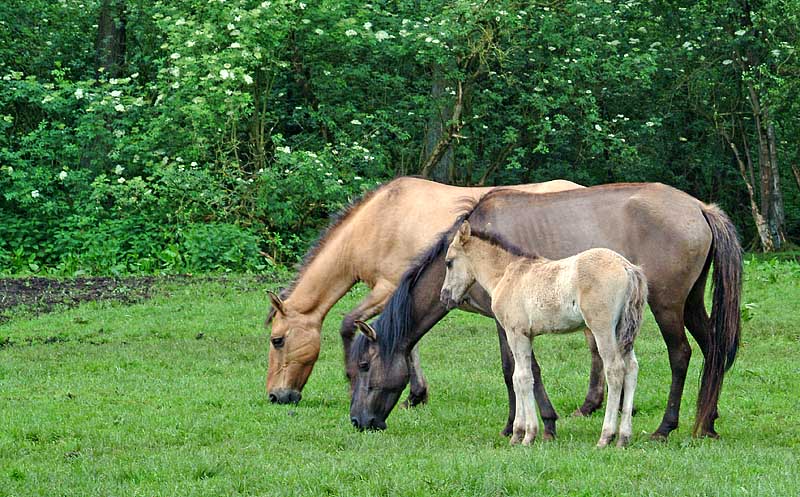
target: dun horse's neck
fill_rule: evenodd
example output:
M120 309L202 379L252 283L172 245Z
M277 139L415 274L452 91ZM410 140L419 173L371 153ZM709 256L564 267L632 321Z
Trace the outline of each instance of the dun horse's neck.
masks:
M290 309L303 314L309 315L321 322L333 305L347 293L356 282L349 259L347 237L340 227L336 232L329 234L323 246L317 254L303 269L290 295L285 301L285 305Z
M509 252L498 246L484 240L477 238L473 238L465 248L467 256L469 257L476 280L486 291L491 297L496 287L504 275L507 268L511 263L522 258Z

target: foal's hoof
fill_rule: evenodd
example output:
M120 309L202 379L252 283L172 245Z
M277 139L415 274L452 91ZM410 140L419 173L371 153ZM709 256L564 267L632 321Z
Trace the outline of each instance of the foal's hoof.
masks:
M552 433L545 431L542 435L542 440L545 441L554 441L555 439L556 438L554 433Z
M620 436L617 442L616 446L621 448L626 447L629 445L631 439L630 435L623 435L625 436Z

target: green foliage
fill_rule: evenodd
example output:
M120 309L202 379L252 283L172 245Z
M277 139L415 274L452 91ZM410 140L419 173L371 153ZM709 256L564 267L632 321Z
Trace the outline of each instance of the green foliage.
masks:
M670 3L586 2L520 5L515 1L359 3L327 0L317 2L230 0L226 2L113 0L73 3L11 0L0 9L0 55L0 271L83 271L92 273L189 270L185 234L201 224L234 226L256 240L259 262L242 255L239 270L294 262L332 214L373 186L398 174L420 174L430 129L450 121L459 86L464 92L450 180L456 184L505 184L563 178L589 185L617 181L662 181L724 206L750 241L752 221L742 179L720 135L730 115L748 111L742 84L751 80L771 113L777 132L789 238L796 240L800 229L800 196L787 165L795 163L798 107L797 2L771 1L752 4L750 18L741 18L742 5L699 2L683 8ZM109 66L97 35L104 14L125 36L125 55ZM743 71L732 55L736 50L757 53L759 63ZM223 250L201 267L233 268Z

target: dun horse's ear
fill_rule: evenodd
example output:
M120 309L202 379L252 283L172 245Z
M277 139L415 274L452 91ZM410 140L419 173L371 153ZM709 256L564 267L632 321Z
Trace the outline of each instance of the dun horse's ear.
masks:
M273 308L276 313L285 314L284 306L283 302L279 296L273 292L269 291L268 294ZM272 317L274 317L274 313L270 312L270 315L267 320L271 320Z
M460 227L459 230L459 235L462 241L464 241L468 240L471 235L471 229L470 225L468 221L464 221Z
M375 330L367 323L363 321L357 320L353 322L359 330L370 340L373 341L377 341L377 334Z

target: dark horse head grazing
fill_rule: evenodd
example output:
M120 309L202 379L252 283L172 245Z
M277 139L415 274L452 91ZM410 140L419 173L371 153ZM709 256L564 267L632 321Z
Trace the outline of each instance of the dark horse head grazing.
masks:
M449 231L440 235L436 243L425 253L416 259L411 268L404 275L375 325L382 332L378 333L368 324L360 321L356 324L362 333L356 338L350 353L348 369L357 372L353 385L350 414L353 425L360 429L386 429L385 420L398 401L401 394L408 383L411 372L410 352L421 335L414 334L415 329L428 329L447 313L447 308L438 300L438 294L444 274L443 264L434 264L433 260L444 253L452 237ZM425 314L415 313L415 306ZM415 302L413 295L422 297ZM458 219L457 225L463 221L463 216Z
M705 358L698 398L695 433L715 437L714 423L725 371L732 365L738 348L740 333L739 306L741 291L741 249L733 224L719 208L702 202L678 190L658 183L606 185L557 193L530 194L498 189L484 196L466 217L473 227L485 233L498 235L524 250L549 259L562 259L592 248L612 249L643 269L650 286L648 302L667 345L672 373L666 412L653 437L664 438L677 427L682 393L691 353L684 327L694 336ZM445 275L444 256L455 226L447 232L408 270L375 326L374 340L360 335L357 350L349 359L359 371L351 403L351 419L360 428L382 428L408 377L407 359L413 345L448 312L438 298ZM501 333L503 368L509 388L509 419L513 419L514 400L510 377L514 364ZM470 304L488 316L487 295L475 285L470 291ZM710 318L704 307L705 283L713 263L714 292ZM543 389L537 398L544 417L543 401L549 403ZM604 387L598 371L594 371L601 393Z

